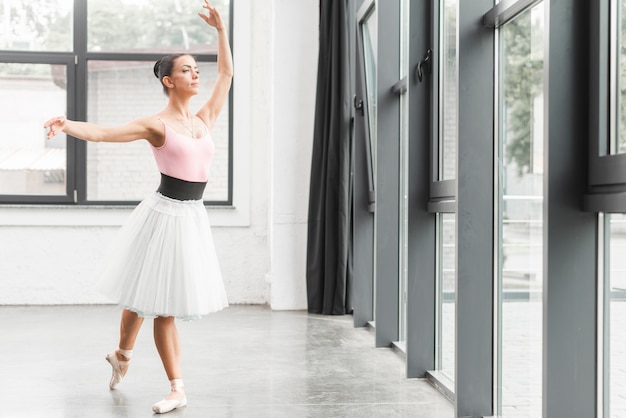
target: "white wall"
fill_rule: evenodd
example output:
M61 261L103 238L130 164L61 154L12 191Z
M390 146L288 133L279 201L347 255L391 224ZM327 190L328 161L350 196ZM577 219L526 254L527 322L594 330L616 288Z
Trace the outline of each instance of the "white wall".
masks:
M306 309L306 249L309 179L310 174L316 85L319 20L319 2L314 0L301 1L285 0L274 0L275 9L274 24L273 63L273 132L271 136L270 157L271 179L270 242L272 284L271 303L275 309Z
M305 288L306 227L318 43L318 0L250 0L235 2L235 37L233 46L235 65L234 94L234 208L209 208L213 232L230 303L270 303L274 309L306 309ZM0 304L74 304L107 302L92 289L94 269L132 208L105 207L33 206L5 206L0 206Z

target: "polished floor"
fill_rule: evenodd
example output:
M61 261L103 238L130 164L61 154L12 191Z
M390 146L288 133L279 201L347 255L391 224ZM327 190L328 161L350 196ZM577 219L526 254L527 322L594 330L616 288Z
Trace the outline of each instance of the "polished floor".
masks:
M405 378L404 361L390 349L374 348L373 334L367 330L353 328L351 317L310 315L304 312L274 312L261 306L234 306L199 321L178 323L183 347L183 367L189 405L164 416L171 417L290 417L396 417L453 418L454 406L424 380ZM151 406L168 392L169 387L152 340L152 321L147 319L139 336L128 375L116 391L108 390L110 368L103 357L116 346L119 311L112 306L0 307L0 417L63 417L127 417L131 418L153 416Z

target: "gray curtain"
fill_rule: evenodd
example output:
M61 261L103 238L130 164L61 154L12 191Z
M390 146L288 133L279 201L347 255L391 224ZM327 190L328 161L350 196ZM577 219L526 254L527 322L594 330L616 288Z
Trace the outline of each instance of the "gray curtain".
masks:
M320 37L313 148L309 200L307 252L307 295L309 312L318 314L339 315L352 312L352 211L350 87L348 37L348 0L320 0Z

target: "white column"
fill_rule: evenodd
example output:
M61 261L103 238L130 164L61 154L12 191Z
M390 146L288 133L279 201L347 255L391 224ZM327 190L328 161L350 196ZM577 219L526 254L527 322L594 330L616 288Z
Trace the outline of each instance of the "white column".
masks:
M272 109L270 146L270 193L269 228L271 297L270 301L273 309L281 310L292 309L306 309L306 250L309 185L316 87L319 32L319 0L272 0L274 13L273 18L272 56Z

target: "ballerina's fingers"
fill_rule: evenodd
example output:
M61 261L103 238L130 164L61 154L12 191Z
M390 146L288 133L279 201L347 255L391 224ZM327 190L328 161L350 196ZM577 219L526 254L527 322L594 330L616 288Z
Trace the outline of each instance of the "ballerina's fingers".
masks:
M205 0L205 4L202 7L206 9L211 13L216 11L215 5L214 7L209 1Z
M202 7L208 10L209 14L208 13L208 17L212 17L216 19L216 20L220 18L219 12L217 11L216 7L211 4L208 0L205 0L205 4Z
M44 128L49 128L48 134L47 135L48 139L49 139L58 134L62 129L65 122L65 117L56 117L49 120L44 124Z

